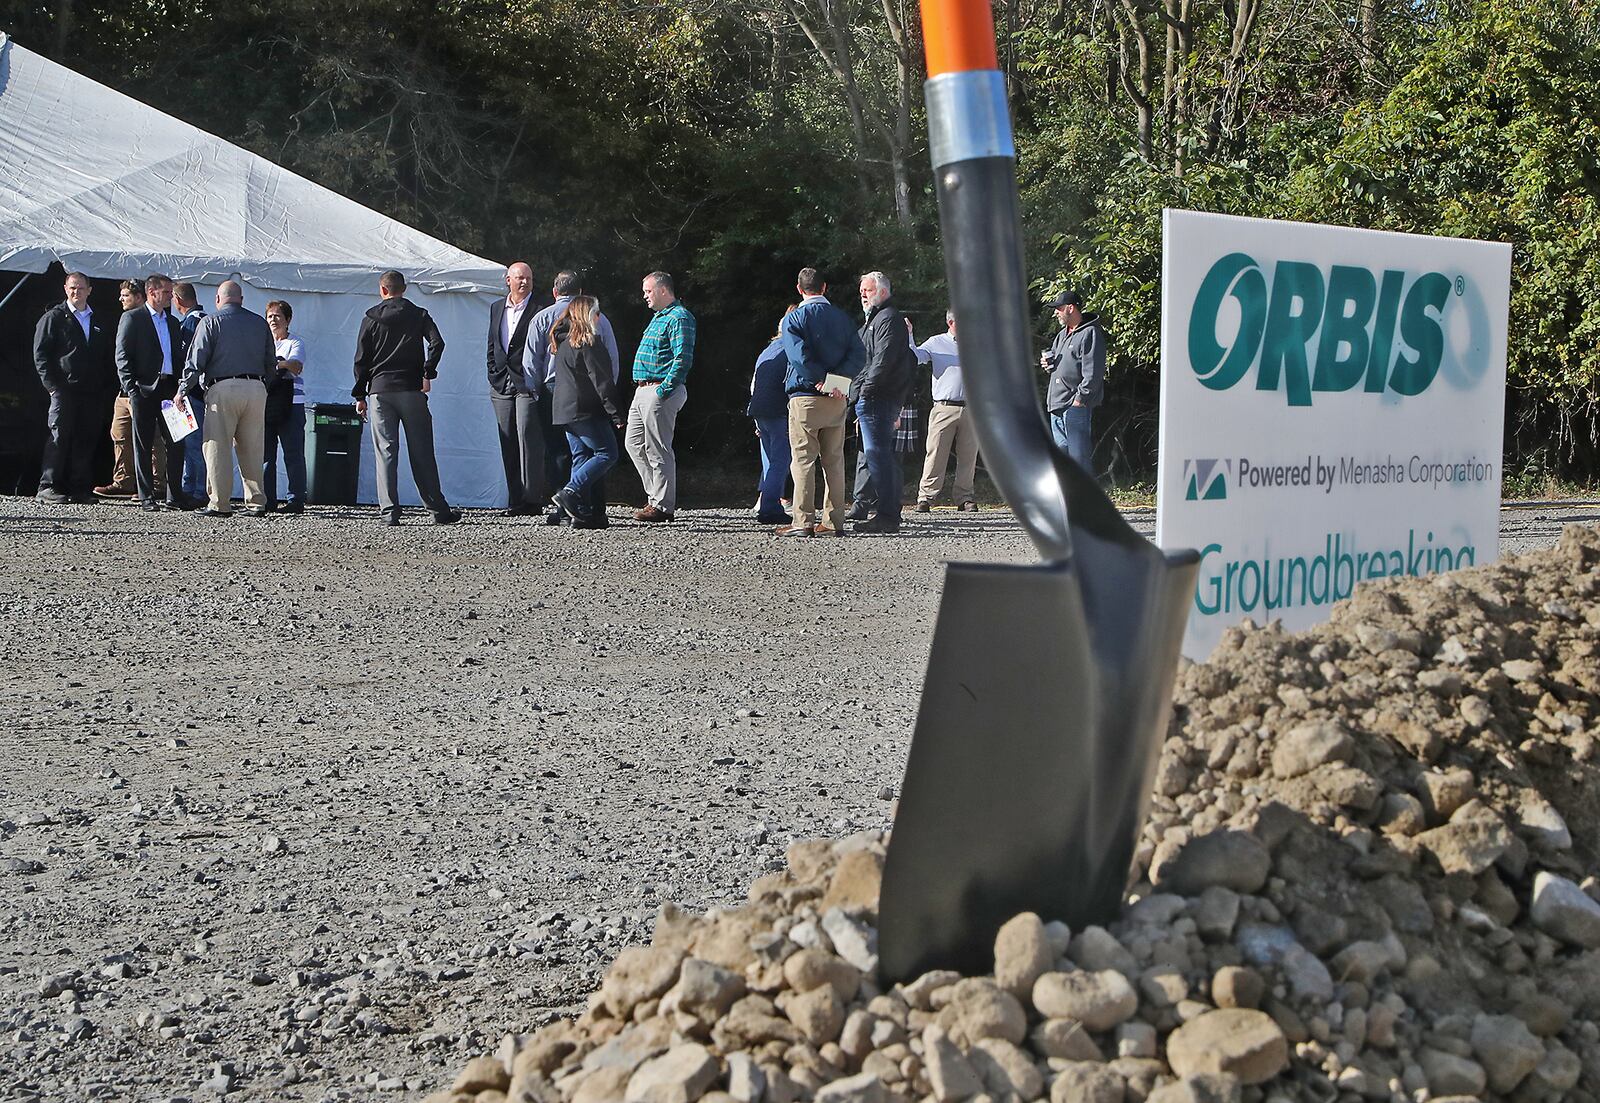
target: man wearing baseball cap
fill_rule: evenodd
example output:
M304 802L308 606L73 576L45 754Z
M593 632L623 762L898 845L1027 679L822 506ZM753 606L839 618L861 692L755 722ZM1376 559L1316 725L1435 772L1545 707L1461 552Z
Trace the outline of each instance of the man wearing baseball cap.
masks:
M1092 475L1091 412L1102 400L1105 363L1105 340L1096 313L1085 314L1082 310L1082 300L1077 290L1066 290L1056 295L1050 303L1061 329L1051 346L1041 357L1041 367L1051 376L1047 391L1046 404L1055 443Z

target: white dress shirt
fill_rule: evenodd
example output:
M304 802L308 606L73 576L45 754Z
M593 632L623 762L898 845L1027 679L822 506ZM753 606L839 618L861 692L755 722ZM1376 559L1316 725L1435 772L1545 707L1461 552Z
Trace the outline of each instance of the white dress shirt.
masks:
M533 296L528 295L519 303L512 303L508 296L503 313L500 335L502 351L508 352L512 336Z
M90 339L91 335L91 330L92 308L87 306L81 311L74 311L73 316L78 322L83 330L86 341Z
M929 338L915 349L918 361L932 366L932 396L935 401L965 402L963 382L956 339L947 332Z

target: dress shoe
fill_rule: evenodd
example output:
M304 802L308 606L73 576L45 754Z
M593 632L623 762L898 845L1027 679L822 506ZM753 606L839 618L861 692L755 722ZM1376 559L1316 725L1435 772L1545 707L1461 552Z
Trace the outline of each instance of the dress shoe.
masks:
M653 505L647 505L633 514L635 520L647 523L660 523L673 521L674 516L673 512L664 511Z
M924 499L919 499L915 506L915 511L919 513L927 513L931 511L932 501Z
M282 507L281 511L287 514L294 514L296 515L304 513L304 503L296 501L288 503Z
M214 510L208 506L198 511L199 515L208 517L219 518L227 518L232 516L232 511L226 511Z
M574 517L570 526L575 530L590 530L608 528L609 524L605 519L592 517L584 518Z
M548 526L558 526L570 519L567 513L558 505L552 503L544 514L544 523Z
M887 519L881 516L875 516L854 526L853 532L863 534L881 534L896 533L900 531L900 521Z
M870 511L865 507L852 507L845 515L845 519L852 522L863 522L869 519Z
M132 498L135 494L135 490L131 488L121 487L111 484L93 488L93 493L102 498Z
M969 500L960 504L958 508L960 512L978 512L978 507L975 501Z
M141 509L146 512L161 512L165 511L165 507L160 503L155 501L143 501L140 505Z
M185 496L176 498L168 498L165 503L167 509L175 511L192 511L199 508L200 502Z
M245 515L259 518L268 516L273 511L265 507L260 507L246 510Z
M815 532L815 536L822 538L843 538L847 533L841 529L836 529L829 526L821 525L817 525Z
M34 497L40 502L59 505L67 504L72 500L69 496L52 488L40 488Z
M101 500L92 494L78 494L70 496L70 502L73 504L85 505L92 504L96 504Z
M509 518L534 515L541 511L527 505L515 505L507 508L501 511L501 516Z
M768 515L758 515L757 522L764 525L779 526L791 525L793 519L791 515L784 513L777 513Z
M447 509L433 514L433 523L436 525L448 525L457 523L461 521L464 515L461 512L451 509Z
M392 512L394 513L383 514L382 517L383 524L387 527L397 527L401 524L399 512Z
M773 529L773 534L782 537L811 538L815 533L815 526L802 524L779 525Z

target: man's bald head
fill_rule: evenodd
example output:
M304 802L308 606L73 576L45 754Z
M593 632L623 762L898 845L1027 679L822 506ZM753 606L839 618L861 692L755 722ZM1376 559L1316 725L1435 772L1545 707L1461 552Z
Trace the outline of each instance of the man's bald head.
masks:
M512 264L507 268L506 279L509 300L514 304L524 302L532 289L533 274L529 264L519 261Z
M241 285L237 282L232 280L228 280L220 284L217 291L216 300L218 306L233 304L243 304L243 293Z

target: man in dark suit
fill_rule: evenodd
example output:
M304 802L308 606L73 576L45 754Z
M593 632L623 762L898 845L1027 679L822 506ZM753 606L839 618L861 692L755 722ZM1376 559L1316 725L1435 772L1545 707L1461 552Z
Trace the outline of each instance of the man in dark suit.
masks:
M181 491L183 443L173 441L162 414L161 403L176 397L186 344L180 326L169 314L173 284L168 276L154 273L145 280L145 306L125 312L119 322L114 352L119 380L131 404L136 485L143 508L148 511L193 509L197 505ZM153 470L153 453L156 448L165 449L167 478L165 502L157 499Z
M49 397L48 432L37 499L56 504L94 502L92 465L105 412L105 393L112 376L112 335L94 316L88 302L91 288L87 275L71 271L64 281L66 300L47 311L37 323L34 344L34 363Z
M527 387L522 367L529 326L536 312L531 307L532 274L530 265L519 261L509 266L506 276L508 297L491 305L487 347L487 374L496 421L508 493L505 517L538 514L548 499L544 468L545 443L537 395Z

